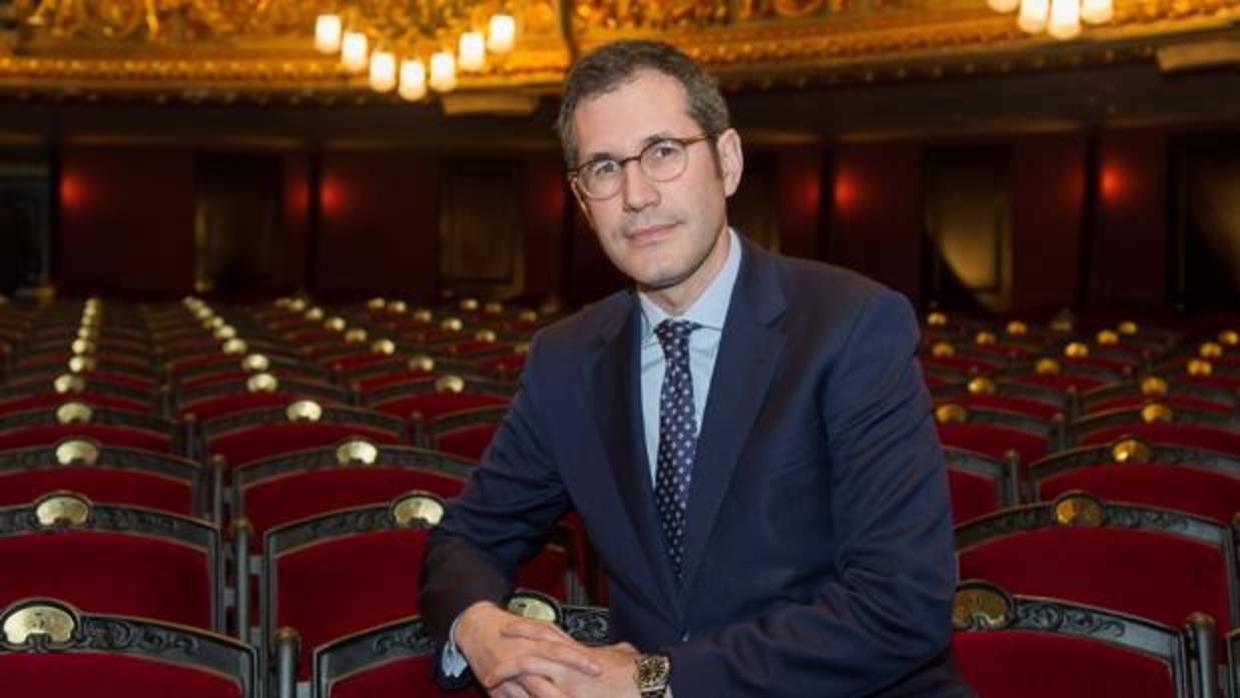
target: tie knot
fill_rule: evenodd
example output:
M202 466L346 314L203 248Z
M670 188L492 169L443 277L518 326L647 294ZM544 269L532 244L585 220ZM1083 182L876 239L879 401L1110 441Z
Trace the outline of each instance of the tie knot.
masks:
M654 332L665 352L670 348L686 343L689 336L694 330L700 327L697 323L686 320L665 319L655 327Z

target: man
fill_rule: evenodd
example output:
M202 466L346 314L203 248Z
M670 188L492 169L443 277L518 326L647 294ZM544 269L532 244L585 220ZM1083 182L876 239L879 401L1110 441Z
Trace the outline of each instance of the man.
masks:
M467 680L464 663L491 694L508 698L584 696L968 696L948 657L950 603L955 581L948 497L941 455L917 363L915 317L905 299L855 274L823 264L774 256L741 239L726 223L726 200L741 182L742 146L715 83L688 58L668 45L632 40L609 45L582 59L570 72L558 125L577 201L611 261L635 282L636 290L615 294L540 332L530 352L520 391L484 459L429 541L420 594L423 613L444 649L440 666L445 683ZM612 647L583 648L547 624L519 619L501 610L517 563L538 549L560 516L570 507L578 511L608 571Z

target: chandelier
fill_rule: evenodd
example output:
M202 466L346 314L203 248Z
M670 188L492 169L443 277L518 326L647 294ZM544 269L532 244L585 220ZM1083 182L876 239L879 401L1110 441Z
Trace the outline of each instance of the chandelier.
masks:
M367 73L370 89L382 93L394 91L403 99L415 102L428 96L428 89L440 94L456 89L458 73L482 73L493 62L510 53L515 45L516 25L514 17L501 9L487 16L467 0L436 2L428 0L365 0L339 10L319 15L316 20L314 42L316 50L326 55L338 55L343 69L352 74Z
M1045 31L1051 36L1060 40L1072 39L1079 35L1082 29L1082 22L1092 25L1100 25L1111 21L1113 14L1112 0L988 0L989 8L1001 13L1018 11L1018 26L1027 33L1038 34Z

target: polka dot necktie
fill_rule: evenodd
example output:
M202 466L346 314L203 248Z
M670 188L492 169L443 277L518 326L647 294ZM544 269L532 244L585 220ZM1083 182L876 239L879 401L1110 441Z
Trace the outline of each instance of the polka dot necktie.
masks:
M689 354L689 335L700 326L690 321L668 319L660 323L654 330L665 355L665 372L660 393L659 432L655 489L656 502L669 556L678 582L682 582L683 547L688 495L697 438L697 432Z

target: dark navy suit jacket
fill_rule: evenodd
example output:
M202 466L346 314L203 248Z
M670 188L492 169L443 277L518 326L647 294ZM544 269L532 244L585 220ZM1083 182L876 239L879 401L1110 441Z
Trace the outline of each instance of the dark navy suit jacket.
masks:
M673 696L970 696L948 656L955 564L946 477L928 397L915 356L919 328L905 298L852 272L819 263L774 256L747 242L724 328L700 433L688 505L683 587L674 580L657 517L644 442L639 389L639 304L633 291L619 292L542 331L534 340L517 398L482 462L429 540L421 586L421 609L441 645L456 615L481 598L503 602L517 562L537 550L565 510L578 510L608 571L612 636L646 650L671 655Z

